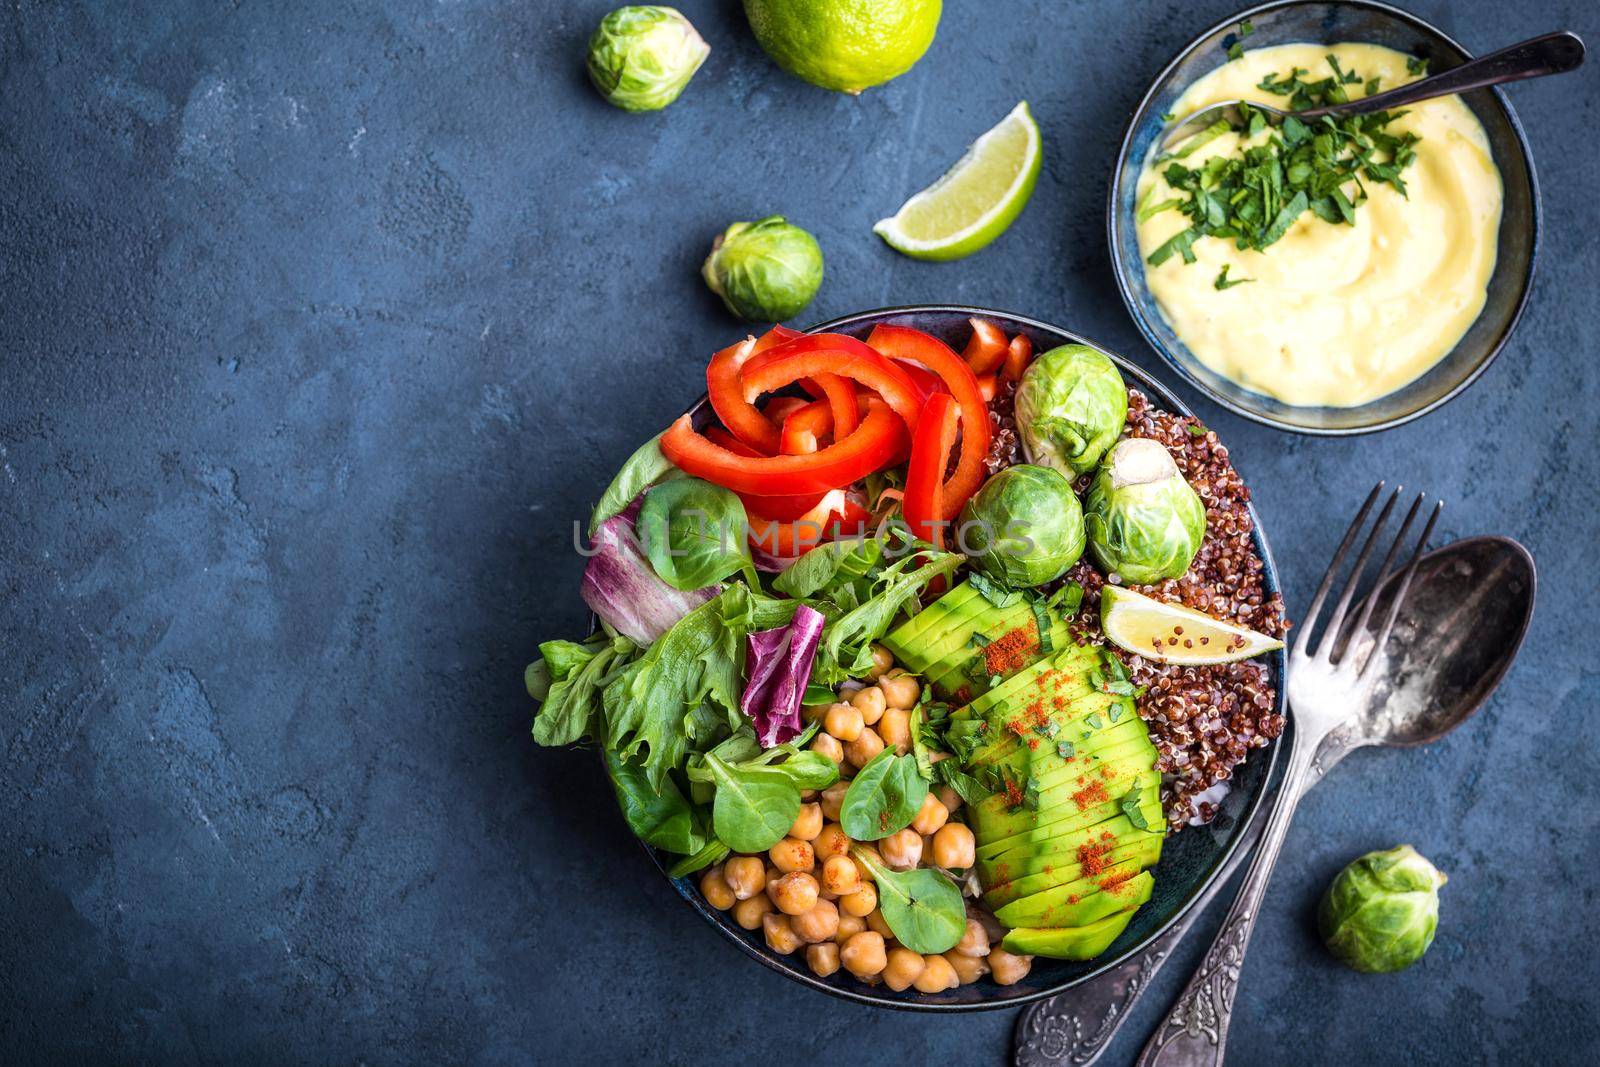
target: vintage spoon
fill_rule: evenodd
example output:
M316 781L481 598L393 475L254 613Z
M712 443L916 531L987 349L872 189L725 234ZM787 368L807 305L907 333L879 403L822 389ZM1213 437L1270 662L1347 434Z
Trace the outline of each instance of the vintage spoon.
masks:
M1254 101L1248 102L1250 108L1263 114L1270 123L1279 124L1290 114L1302 121L1310 121L1326 115L1343 116L1398 109L1421 101L1499 84L1567 72L1583 64L1586 48L1578 35L1563 31L1540 36L1468 61L1449 70L1399 87L1346 103L1292 112ZM1242 101L1232 100L1214 103L1172 124L1158 141L1163 150L1225 118L1234 126L1240 123Z
M1532 617L1537 576L1531 555L1516 541L1505 537L1485 536L1456 541L1423 556L1386 647L1368 716L1328 737L1310 768L1307 785L1313 785L1352 749L1369 746L1413 746L1436 740L1474 714L1489 698L1512 665ZM1182 918L1142 954L1127 961L1086 986L1032 1005L1020 1014L1015 1031L1014 1063L1019 1067L1084 1067L1095 1062L1125 1021L1132 1007L1195 920L1253 849L1265 820L1257 817L1221 871ZM1380 589L1373 617L1381 620L1399 583L1395 575Z

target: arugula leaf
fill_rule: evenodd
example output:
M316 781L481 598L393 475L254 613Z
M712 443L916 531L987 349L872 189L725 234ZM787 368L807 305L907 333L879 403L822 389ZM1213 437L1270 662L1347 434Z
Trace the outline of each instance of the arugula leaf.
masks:
M883 542L875 537L862 540L840 540L823 543L807 552L772 581L773 589L796 600L807 598L836 583L862 577L880 560L883 548Z
M829 617L812 670L812 679L824 684L836 684L850 678L862 676L871 667L871 644L886 633L898 614L916 599L931 581L949 575L965 563L966 557L960 554L927 550L906 556L872 578L872 591L856 605L841 613L836 605L813 601L814 606ZM917 561L925 560L920 566L910 569Z

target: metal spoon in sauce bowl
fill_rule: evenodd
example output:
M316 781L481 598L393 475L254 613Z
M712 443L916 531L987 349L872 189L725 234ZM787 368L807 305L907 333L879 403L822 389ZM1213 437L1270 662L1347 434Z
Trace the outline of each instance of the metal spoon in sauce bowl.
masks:
M1531 622L1536 590L1536 571L1532 557L1520 543L1507 537L1481 536L1451 543L1423 556L1384 650L1374 694L1365 715L1327 736L1308 773L1308 788L1353 749L1370 746L1409 747L1434 741L1472 716L1488 699L1509 670ZM1264 811L1246 829L1239 847L1184 917L1140 955L1128 960L1088 985L1032 1005L1020 1014L1015 1029L1013 1063L1020 1067L1085 1067L1098 1059L1153 978L1212 897L1251 854L1265 821ZM1378 589L1373 620L1382 620L1400 582L1398 573ZM1371 627L1362 634L1360 653L1375 639Z
M1250 110L1262 113L1269 123L1280 124L1290 115L1307 122L1326 116L1349 116L1397 109L1422 101L1494 85L1567 72L1583 64L1586 48L1578 35L1563 31L1540 36L1469 61L1453 68L1391 90L1335 105L1292 112L1254 101L1247 102ZM1166 149L1224 119L1234 126L1240 125L1242 100L1217 102L1174 122L1159 138L1160 149Z

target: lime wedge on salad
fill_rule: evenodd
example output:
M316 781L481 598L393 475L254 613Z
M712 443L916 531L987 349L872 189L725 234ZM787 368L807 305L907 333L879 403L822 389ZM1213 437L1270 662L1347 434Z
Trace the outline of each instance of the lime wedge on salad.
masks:
M1118 647L1156 662L1186 665L1216 664L1245 659L1284 647L1283 642L1247 628L1223 622L1183 605L1159 601L1122 587L1107 584L1102 590L1100 604L1102 629L1106 637Z
M937 181L908 200L895 215L876 224L873 230L893 248L912 258L941 261L961 258L983 248L1006 230L1029 200L1037 179L1042 154L1040 131L1024 100L999 123L974 142L963 157Z

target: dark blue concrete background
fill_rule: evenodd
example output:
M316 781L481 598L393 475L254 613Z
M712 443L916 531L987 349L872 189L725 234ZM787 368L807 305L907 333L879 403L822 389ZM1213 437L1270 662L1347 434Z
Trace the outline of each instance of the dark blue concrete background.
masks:
M835 1003L756 967L698 921L651 869L616 816L592 756L533 748L520 672L538 640L583 630L571 526L622 457L700 392L705 355L739 333L696 275L710 238L727 222L782 211L820 236L829 273L806 322L892 302L958 301L1012 308L1081 330L1159 371L1116 298L1103 240L1103 205L1114 144L1146 81L1189 36L1230 11L1230 3L949 3L935 46L911 74L853 100L792 81L759 52L733 2L682 4L714 50L680 103L652 117L606 107L582 81L583 42L607 2L23 3L0 12L0 789L0 1061L145 1062L817 1062L1002 1063L1013 1014L920 1018ZM1528 316L1495 368L1446 410L1376 438L1313 441L1243 424L1181 389L1230 445L1254 489L1298 613L1353 504L1380 475L1449 497L1441 537L1506 532L1531 546L1544 576L1536 625L1516 670L1481 717L1430 750L1356 755L1302 807L1248 961L1232 1036L1233 1062L1593 1063L1600 1059L1594 643L1600 246L1595 240L1600 72L1514 88L1545 189L1546 250ZM923 265L893 255L869 229L1022 97L1035 107L1048 153L1034 201L1004 239L966 263ZM1316 892L1350 856L1410 840L1450 874L1438 943L1420 966L1397 977L1361 977L1331 964L1310 930ZM1563 26L1600 38L1600 17L1588 0L1516 5L1430 0L1413 5L1476 51ZM1128 1060L1202 948L1194 937L1116 1049Z

